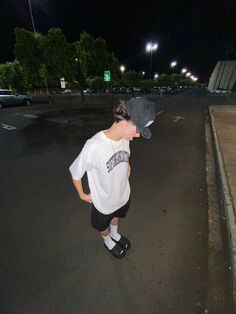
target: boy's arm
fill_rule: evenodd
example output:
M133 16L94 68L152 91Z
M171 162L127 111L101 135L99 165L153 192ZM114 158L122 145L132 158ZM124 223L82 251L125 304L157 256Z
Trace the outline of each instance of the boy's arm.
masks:
M128 168L128 177L129 179L131 172L131 168L129 163Z
M92 203L92 199L90 194L88 194L84 193L82 183L82 179L78 180L76 180L72 178L73 183L79 195L80 199L88 203Z

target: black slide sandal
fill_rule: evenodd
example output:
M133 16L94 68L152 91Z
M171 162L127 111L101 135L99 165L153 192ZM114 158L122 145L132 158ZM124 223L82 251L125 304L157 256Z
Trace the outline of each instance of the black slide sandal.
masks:
M129 240L129 239L124 236L121 235L121 239L118 241L116 241L116 240L112 238L113 241L115 242L121 247L127 250L130 249L131 245L131 244Z
M117 244L110 250L108 248L104 243L104 247L115 257L118 258L122 258L124 257L126 253L124 249Z

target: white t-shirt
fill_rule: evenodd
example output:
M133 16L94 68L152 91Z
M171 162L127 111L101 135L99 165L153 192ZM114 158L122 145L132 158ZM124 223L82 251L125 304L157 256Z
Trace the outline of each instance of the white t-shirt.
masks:
M86 171L87 173L89 186L93 203L97 210L106 215L110 214L126 204L130 195L130 187L128 177L128 171L130 151L128 140L113 141L106 137L104 131L100 131L87 141L79 155L72 164L69 169L74 180L80 180Z

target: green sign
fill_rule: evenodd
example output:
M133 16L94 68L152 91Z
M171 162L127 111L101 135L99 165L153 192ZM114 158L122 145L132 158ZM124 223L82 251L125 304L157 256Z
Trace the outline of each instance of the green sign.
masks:
M110 81L111 78L110 71L104 71L104 81Z

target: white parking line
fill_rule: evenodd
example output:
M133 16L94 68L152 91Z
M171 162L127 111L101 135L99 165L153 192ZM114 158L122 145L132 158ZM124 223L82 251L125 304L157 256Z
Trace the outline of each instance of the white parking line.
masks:
M165 111L163 110L160 111L155 114L158 115L159 115L163 113Z
M44 119L47 121L61 124L65 124L69 122L69 120L68 119L60 118L47 118L49 119Z
M37 119L39 117L37 115L31 114L25 114L22 116L29 118Z
M175 123L176 123L181 120L185 120L185 117L181 116L172 116L172 118L173 118Z
M1 124L1 127L4 129L9 130L13 130L18 129L14 126L3 124Z

